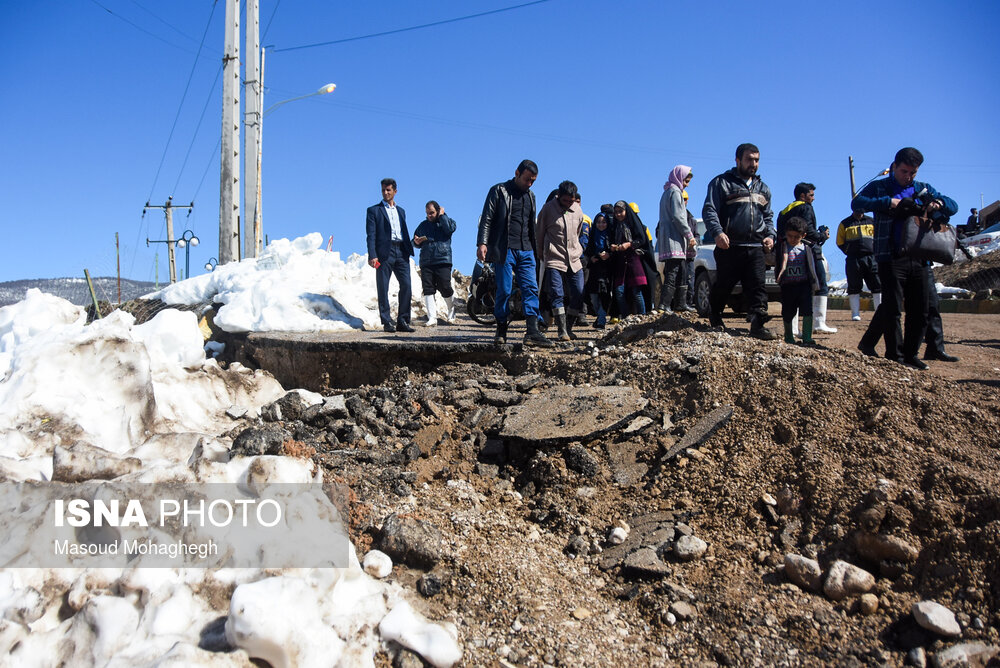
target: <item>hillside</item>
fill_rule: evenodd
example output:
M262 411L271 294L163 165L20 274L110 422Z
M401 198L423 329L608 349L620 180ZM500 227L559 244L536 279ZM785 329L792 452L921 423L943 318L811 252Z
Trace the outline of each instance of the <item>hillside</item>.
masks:
M85 306L91 303L91 298L85 278L65 278L49 279L25 279L0 283L0 308L23 300L27 289L36 288L45 293L60 297L76 305ZM155 283L128 279L121 279L121 300L125 301L138 298L155 290ZM116 277L97 277L92 280L99 301L118 302L117 281Z

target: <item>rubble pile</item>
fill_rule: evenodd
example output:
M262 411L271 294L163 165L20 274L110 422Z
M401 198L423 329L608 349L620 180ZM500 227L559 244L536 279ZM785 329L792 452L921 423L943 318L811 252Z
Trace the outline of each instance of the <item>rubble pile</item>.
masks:
M510 376L498 365L448 364L424 375L399 368L384 384L348 390L314 403L293 391L265 408L259 417L237 417L233 446L255 453L310 452L328 480L348 483L356 497L350 509L352 539L371 569L418 591L427 616L455 622L467 665L607 665L630 659L639 665L716 664L961 665L962 657L983 664L1000 654L1000 405L991 388L957 384L852 352L772 345L695 326L676 315L619 325L597 342L532 353L526 374ZM409 654L400 647L393 659L404 664Z

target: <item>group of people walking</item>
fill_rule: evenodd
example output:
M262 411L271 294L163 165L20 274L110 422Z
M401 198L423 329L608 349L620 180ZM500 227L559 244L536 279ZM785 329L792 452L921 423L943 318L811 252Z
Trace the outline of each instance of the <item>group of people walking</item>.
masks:
M502 345L507 340L510 297L515 284L519 287L526 323L525 343L542 346L555 345L541 332L540 283L561 340L572 340L586 301L595 317L594 326L602 329L609 318L659 309L691 311L692 265L698 240L694 216L688 210L688 187L694 177L690 166L675 165L664 185L655 237L638 217L638 207L623 200L603 206L592 222L582 212L577 185L564 180L538 211L532 188L539 170L532 160L522 160L511 179L490 187L477 228L477 260L493 265L496 281L494 314L496 318L495 342ZM764 326L768 319L765 283L767 255L773 253L775 277L780 287L785 342L813 344L812 333L838 331L826 323L828 293L827 267L822 248L831 232L818 224L813 208L816 186L805 182L795 185L793 202L781 210L774 225L770 189L757 174L761 151L749 143L737 146L735 167L709 181L702 212L707 238L713 240L716 275L710 294L710 325L723 328L722 311L737 283L743 284L751 335L768 341L778 337ZM860 321L860 294L863 281L875 297L876 312L858 348L871 356L879 339L886 339L886 357L917 368L928 368L916 356L925 334L929 345L924 359L956 360L945 353L930 264L904 255L898 245L899 214L919 205L929 216L946 218L958 212L955 202L914 177L924 158L914 147L898 151L886 178L869 182L851 202L853 214L840 222L835 243L845 254L852 319ZM449 323L454 321L451 238L456 226L436 201L426 203L426 218L409 239L403 209L395 205L396 181L382 181L383 201L367 210L369 263L376 269L380 317L386 331L414 331L410 323L409 257L421 247L420 270L429 326L436 323L436 291L445 298ZM400 285L398 316L392 321L388 299L389 276L395 275ZM903 307L907 312L905 336L900 328ZM662 280L654 258L654 239L656 256L663 264ZM655 284L661 284L658 303L654 308Z

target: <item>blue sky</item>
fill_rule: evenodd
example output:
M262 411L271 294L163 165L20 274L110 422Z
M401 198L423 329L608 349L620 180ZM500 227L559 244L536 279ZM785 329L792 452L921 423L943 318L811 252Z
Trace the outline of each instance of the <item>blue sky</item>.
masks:
M266 32L265 106L336 83L336 92L283 105L263 125L263 226L270 239L320 232L344 253L364 251L364 209L379 200L379 179L390 175L399 181L398 201L407 211L412 233L429 198L439 201L458 224L453 250L457 268L469 272L474 259L475 226L488 187L511 176L521 158L533 158L541 168L535 189L542 198L564 178L577 182L591 217L602 202L637 201L645 224L654 229L662 185L675 163L693 166L692 201L699 216L708 180L733 165L735 145L750 140L762 150L760 174L773 190L775 212L789 202L798 180L817 184L817 219L833 229L849 211L848 155L854 155L858 185L887 166L898 148L913 144L926 154L920 177L959 201L962 222L970 207L1000 199L1000 96L996 45L982 36L1000 22L1000 2L929 3L667 2L624 0L616 3L557 0L413 31L310 48L293 48L441 21L520 4L518 0L350 3L261 0L261 30ZM192 274L218 252L220 110L224 4L203 0L92 0L19 2L0 0L0 85L4 102L0 107L0 219L5 238L0 280L115 274L115 232L120 234L122 275L152 281L158 251L160 282L167 276L164 244L146 247L145 240L166 238L162 212L141 213L144 202L196 203L192 216L176 215L176 234L190 227L203 241L191 254ZM835 279L843 276L843 257L832 243L827 248Z

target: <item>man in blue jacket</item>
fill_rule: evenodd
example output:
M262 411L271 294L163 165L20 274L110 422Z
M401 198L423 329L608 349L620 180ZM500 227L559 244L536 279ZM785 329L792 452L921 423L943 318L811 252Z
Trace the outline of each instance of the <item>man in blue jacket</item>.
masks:
M713 327L723 327L722 314L725 304L737 282L741 282L748 303L751 335L764 340L775 340L775 334L764 327L767 316L767 296L765 288L765 261L764 252L772 249L775 237L770 190L756 173L759 165L760 152L756 145L745 143L736 148L736 167L714 178L709 184L703 210L703 218L709 235L715 240L716 280L710 295L711 314L710 321Z
M396 181L390 177L381 180L382 201L366 210L366 230L369 265L375 268L380 318L385 332L415 332L410 323L411 291L409 258L414 254L406 224L404 208L396 206L394 199L397 189ZM388 295L389 282L392 275L396 277L399 286L397 319L393 324Z
M900 213L911 206L925 206L932 217L946 217L955 215L959 208L954 200L939 193L928 183L915 181L916 174L923 161L923 156L916 148L908 147L897 151L888 177L871 182L858 193L852 202L853 210L875 213L874 250L882 287L883 299L858 347L865 355L876 356L875 346L880 336L884 336L886 347L885 357L923 371L929 367L917 357L927 324L929 294L926 271L928 262L900 255L894 239L906 217ZM901 312L906 309L905 330L901 327Z

